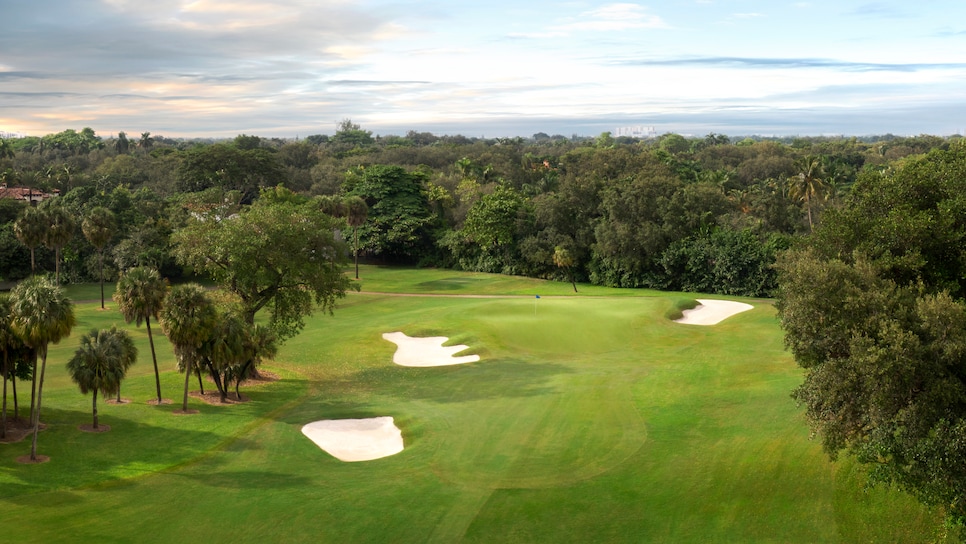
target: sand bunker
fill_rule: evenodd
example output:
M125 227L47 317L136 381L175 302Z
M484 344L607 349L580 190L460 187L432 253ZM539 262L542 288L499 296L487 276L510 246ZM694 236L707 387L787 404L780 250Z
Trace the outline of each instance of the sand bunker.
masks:
M480 355L454 356L454 354L467 349L467 345L441 346L449 339L445 337L431 337L419 338L409 337L401 332L383 333L383 338L394 343L398 346L393 358L393 362L402 366L415 367L425 367L455 365L479 361Z
M697 325L714 325L719 323L725 319L734 315L755 308L751 305L734 301L703 299L697 299L699 306L692 309L683 311L683 317L675 321L678 323Z
M401 430L394 425L393 418L387 416L364 419L320 420L302 426L302 433L328 453L339 460L348 462L373 460L393 455L404 450Z

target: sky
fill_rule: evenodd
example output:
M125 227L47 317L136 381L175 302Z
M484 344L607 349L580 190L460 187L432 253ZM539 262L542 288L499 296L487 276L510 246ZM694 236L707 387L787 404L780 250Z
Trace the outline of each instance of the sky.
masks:
M40 135L91 126L103 138L121 131L177 137L231 137L241 134L288 138L334 133L340 121L349 119L374 133L403 135L409 131L488 137L530 136L534 134L594 135L628 126L652 126L657 133L755 135L963 134L966 130L966 3L961 0L878 1L688 0L625 2L514 0L463 1L361 0L0 0L0 132Z

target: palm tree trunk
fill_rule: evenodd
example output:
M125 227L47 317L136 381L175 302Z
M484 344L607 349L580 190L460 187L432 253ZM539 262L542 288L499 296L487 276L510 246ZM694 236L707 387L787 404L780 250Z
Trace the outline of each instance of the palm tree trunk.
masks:
M35 409L33 413L33 435L31 447L30 460L37 461L36 453L37 445L37 440L39 432L40 414L41 409L42 393L47 355L47 345L41 346L41 365L40 376L37 391L37 396Z
M122 403L121 392L121 388L119 383L118 386L116 401L118 404Z
M807 216L810 229L810 232L813 232L813 224L812 211L809 198L806 198Z
M150 317L148 316L145 321L148 335L149 337L149 343L151 350L153 364L156 381L157 399L159 406L162 401L162 397L160 385L160 379L156 355L150 323Z
M11 378L11 382L13 397L13 420L19 420L19 408L17 392L16 384L17 382L15 373Z
M4 352L3 377L2 411L2 427L0 427L0 438L6 438L7 418L7 394L8 368L8 357L6 352Z
M104 285L103 262L103 246L99 253L99 270L100 284L101 306L101 310L105 309Z
M98 423L97 398L98 389L94 388L92 397L93 399L92 403L93 415L93 429L98 430Z
M221 404L225 402L227 398L227 383L222 383L223 381L220 373L211 368L210 373L212 378L218 390Z
M37 361L38 355L35 351L34 358L32 375L29 420L32 425L34 419L35 405L36 394L37 386Z
M199 385L201 395L204 396L205 393L202 379L200 366L196 366L195 373L197 377Z
M35 274L36 265L35 267L35 248L31 246L30 250L31 256L31 275Z
M185 379L182 411L187 413L188 407L188 397L189 381L191 373L191 368L190 359L185 360Z
M247 376L253 364L252 360L250 359L245 362L244 365L235 379L235 387L236 397L238 401L241 401L240 393L239 390L240 382L244 380Z
M55 279L58 286L60 285L60 248L55 248Z
M359 279L358 249L358 226L353 228L354 240L353 245L355 268L355 279Z

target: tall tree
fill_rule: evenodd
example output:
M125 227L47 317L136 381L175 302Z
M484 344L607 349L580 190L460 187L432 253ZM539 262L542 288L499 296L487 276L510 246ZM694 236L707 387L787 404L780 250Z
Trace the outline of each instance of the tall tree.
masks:
M147 330L156 382L157 403L162 404L162 398L159 372L151 325L151 317L157 319L168 290L168 282L154 269L146 267L136 267L123 274L119 279L113 297L127 323L135 322L138 327L144 322Z
M154 146L155 139L152 137L150 132L143 132L140 137L137 144L139 148L145 149L149 149Z
M119 132L114 144L115 151L119 154L126 154L129 150L130 146L130 142L125 132Z
M344 207L346 211L346 217L348 225L353 229L353 253L355 269L355 279L359 279L359 272L358 255L359 245L358 230L366 221L368 214L368 207L364 199L358 196L350 196L345 199Z
M69 243L74 234L76 223L70 211L60 203L59 199L48 199L40 205L46 219L47 227L44 238L44 244L55 251L55 276L57 284L60 284L61 254L62 248Z
M36 395L32 417L33 434L30 457L33 462L38 460L36 455L45 371L49 344L58 342L69 334L76 321L72 302L64 294L60 287L46 278L34 276L18 284L11 292L11 298L13 302L13 328L25 343L35 350L41 361L38 381L36 367L36 357L34 364L34 379Z
M218 390L220 398L220 402L224 403L227 398L229 382L233 368L237 368L245 357L246 324L243 319L234 313L229 312L221 314L211 331L211 335L203 345L201 351L201 358Z
M99 276L101 303L101 309L104 309L104 250L106 246L110 241L116 229L116 221L114 213L108 208L97 206L99 207L92 208L82 223L82 231L85 237L98 252L99 262Z
M557 267L565 269L572 284L575 293L579 292L576 287L574 275L571 268L576 264L576 260L572 252L564 246L556 246L552 258L553 262Z
M824 174L821 157L808 154L795 164L799 172L789 179L790 184L789 193L791 197L803 202L806 208L810 232L814 230L813 213L813 203L825 197L828 193L829 186L824 179Z
M0 138L0 159L14 158L15 154L13 147L8 140L4 138Z
M99 426L97 403L97 397L99 392L106 396L119 391L120 384L126 373L126 369L137 357L137 350L132 340L126 331L113 327L109 329L93 330L81 337L80 344L74 355L67 363L67 368L73 382L77 384L83 395L92 392L93 429L97 430Z
M7 386L8 378L12 374L11 363L21 343L19 336L15 333L12 327L13 313L12 303L8 294L0 294L0 357L1 371L3 376L2 411L2 421L0 421L0 438L6 438L7 420Z
M133 340L127 332L122 330L118 331L115 326L112 326L111 332L117 344L120 354L121 376L116 389L116 400L118 404L122 403L121 392L121 383L132 365L137 362L138 352Z
M286 171L274 150L266 148L240 149L231 144L215 144L191 149L183 153L183 159L178 171L178 189L185 192L196 192L215 187L227 190L236 190L242 193L244 203L250 203L258 197L260 189L284 184L287 178Z
M241 382L255 374L256 369L263 359L273 359L278 351L277 337L269 328L259 324L248 327L243 346L244 354L240 365L233 370L235 385L236 398L241 400L239 388Z
M351 283L341 271L345 261L343 245L335 241L333 231L337 221L321 212L313 203L301 201L283 187L263 192L260 199L234 216L220 219L212 215L189 220L188 225L173 235L174 254L180 263L207 274L226 289L239 297L242 307L242 316L247 323L253 324L255 314L266 307L269 311L269 324L280 338L287 338L297 333L304 326L304 317L311 314L317 306L330 313L336 300L344 296Z
M832 458L844 451L870 467L873 481L895 483L925 503L943 508L954 521L966 521L966 384L966 302L966 252L966 145L959 144L948 151L933 152L889 173L867 172L861 177L844 207L827 212L811 237L778 261L779 287L777 307L787 345L804 371L804 381L793 395L805 406L807 419Z
M432 251L431 230L437 217L432 211L425 188L426 175L421 172L408 172L400 166L373 165L369 167L359 168L347 173L343 188L345 194L363 197L369 209L366 223L360 229L361 246L371 253L403 261L415 261Z
M162 329L169 339L185 373L182 412L188 412L188 390L192 367L200 361L199 351L209 338L217 320L216 308L202 286L192 283L175 286L168 294L159 315Z
M47 219L43 211L33 206L27 206L21 213L13 225L15 235L20 242L30 250L31 260L31 273L36 273L36 265L35 252L36 248L44 243L45 236L47 228Z

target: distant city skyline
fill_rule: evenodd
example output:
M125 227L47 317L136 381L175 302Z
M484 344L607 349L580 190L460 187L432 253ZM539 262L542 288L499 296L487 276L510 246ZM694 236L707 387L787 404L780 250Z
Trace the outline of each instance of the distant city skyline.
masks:
M6 0L0 22L0 132L37 135L90 127L100 136L147 131L169 137L231 137L240 134L290 138L333 133L344 118L383 136L413 131L483 137L528 137L537 133L590 136L622 127L651 126L659 133L784 136L962 134L966 128L966 2L940 0L912 3L891 0L863 1L668 0L663 2L531 1L450 2L411 0L154 0L46 0L42 5L26 0Z

